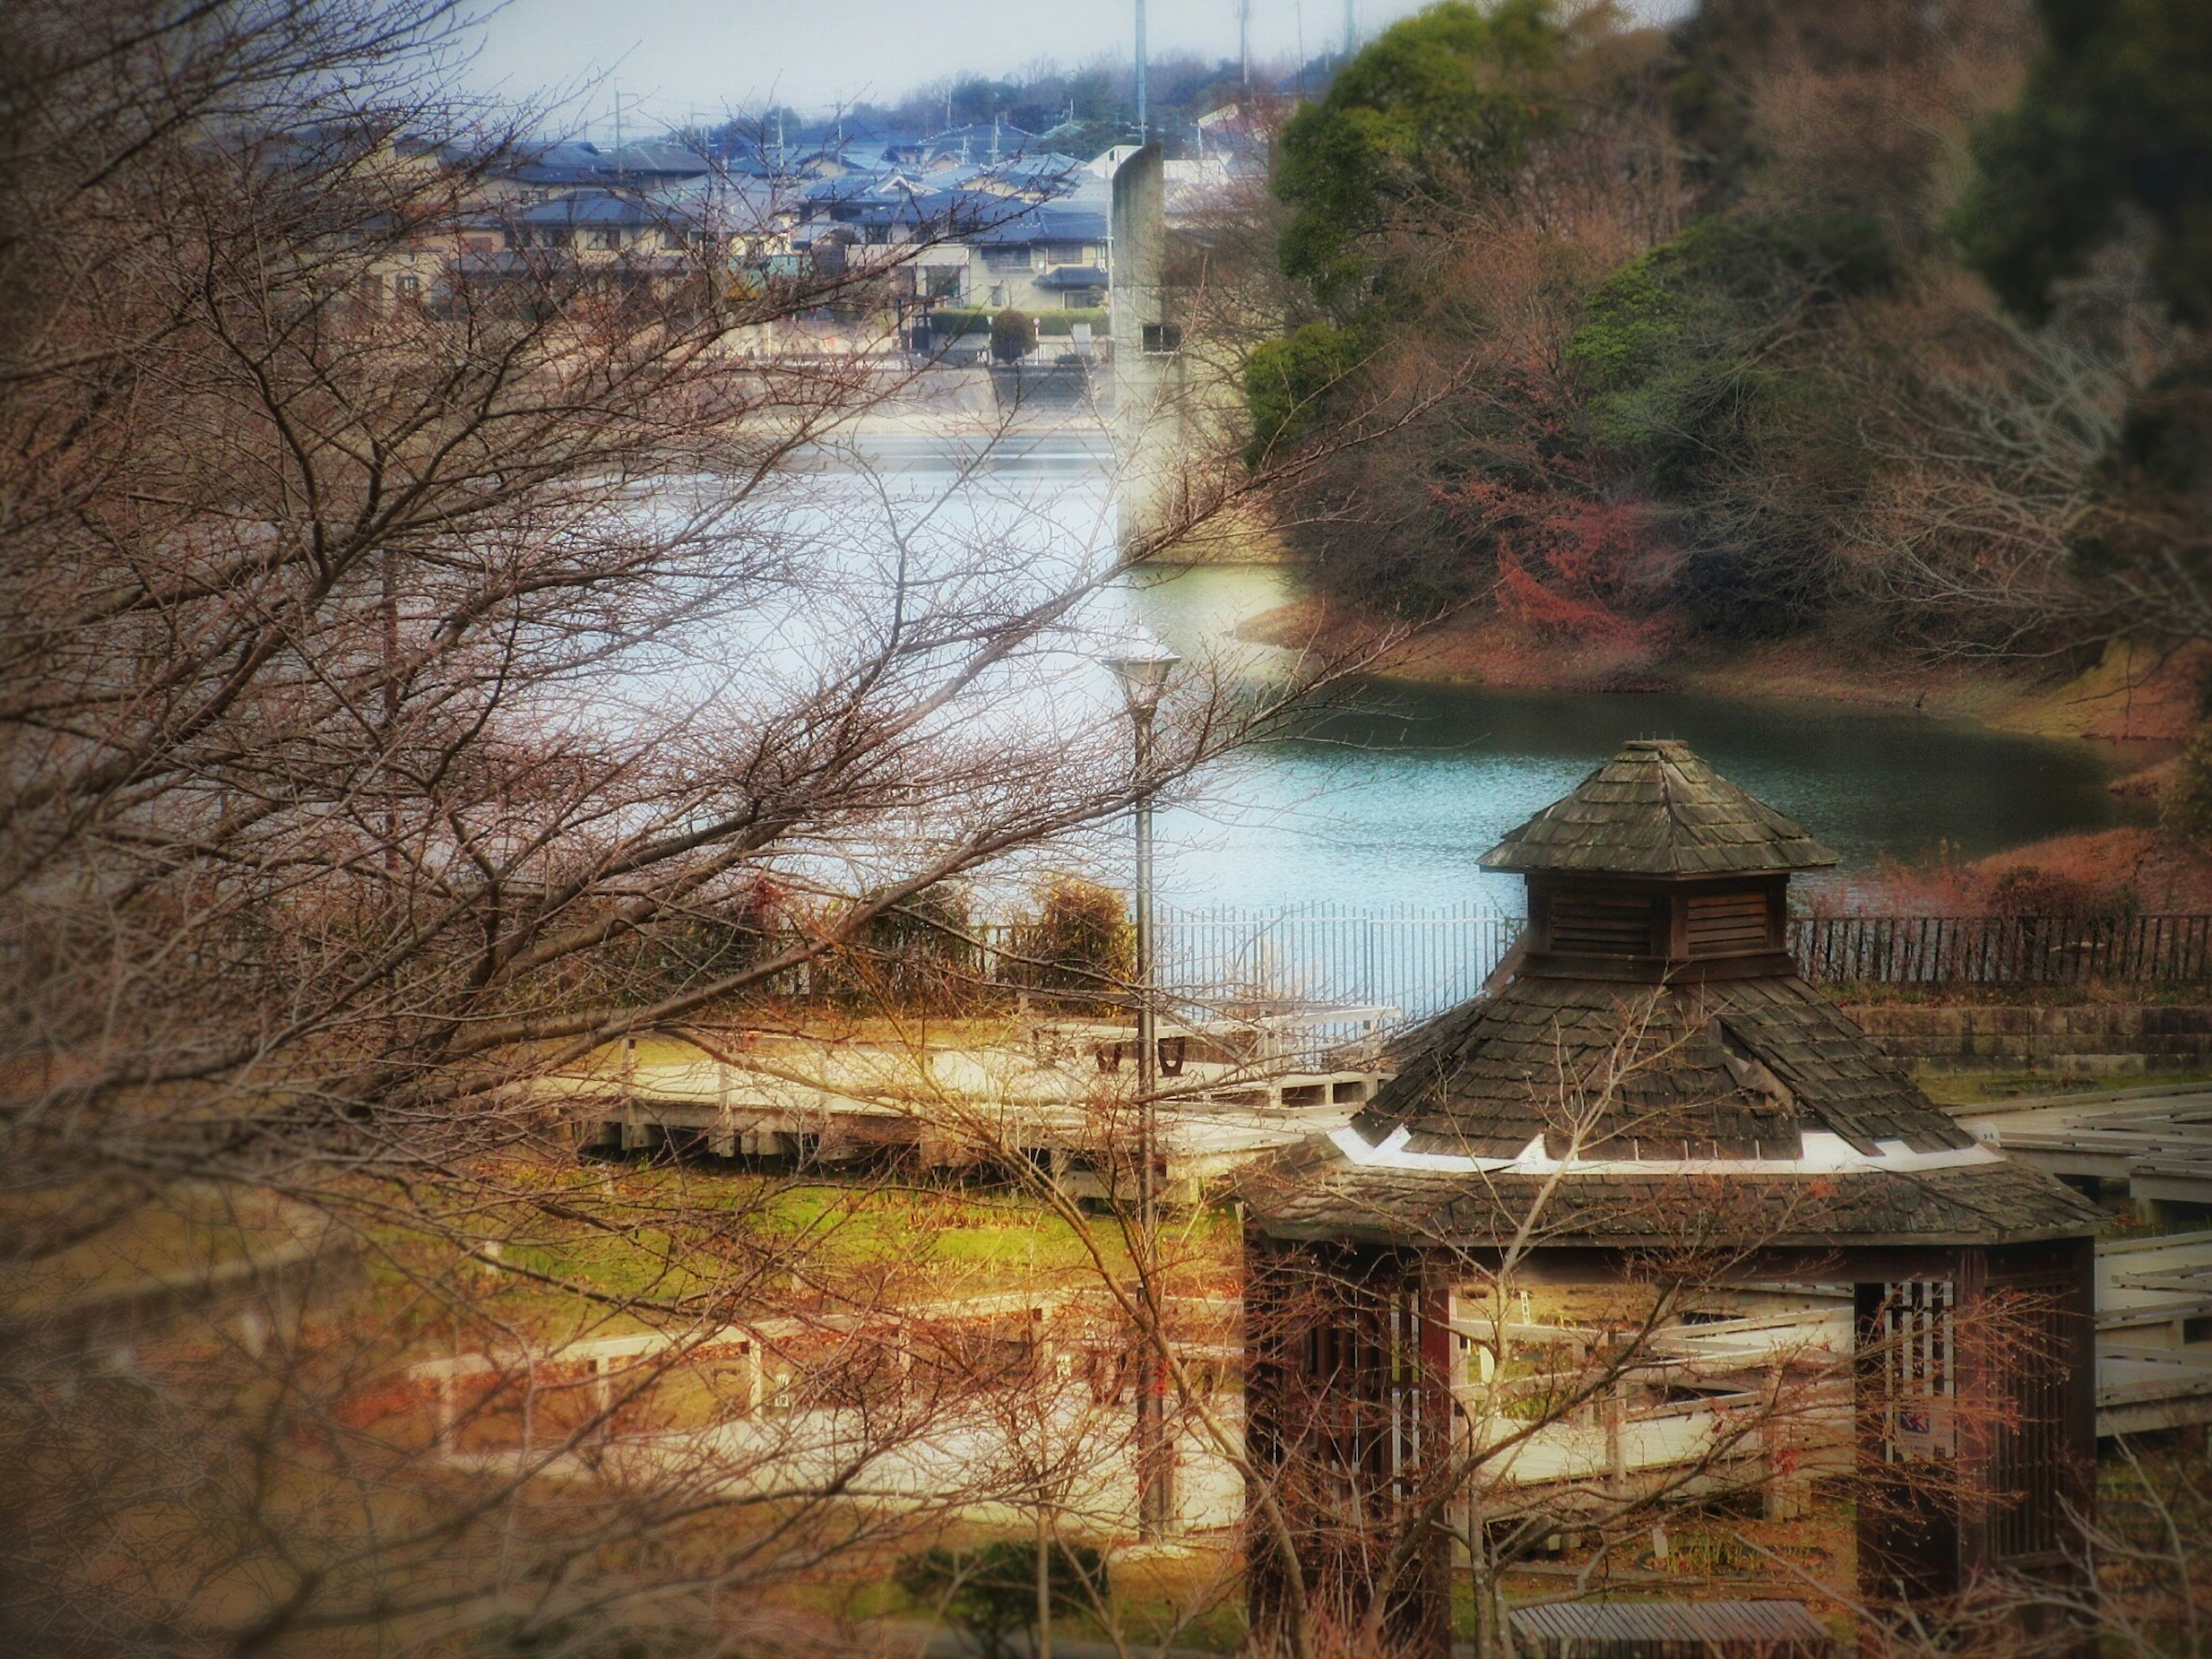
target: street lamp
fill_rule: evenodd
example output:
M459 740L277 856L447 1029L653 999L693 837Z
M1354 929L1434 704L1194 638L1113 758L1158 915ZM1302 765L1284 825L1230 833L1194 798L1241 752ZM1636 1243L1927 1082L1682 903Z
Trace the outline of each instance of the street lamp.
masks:
M1136 1398L1135 1444L1140 1534L1150 1540L1170 1529L1174 1510L1171 1453L1165 1435L1166 1358L1160 1335L1157 1247L1158 1222L1156 1120L1158 1045L1153 989L1153 849L1152 787L1148 778L1155 713L1178 657L1147 637L1106 660L1121 687L1134 732L1135 800L1134 984L1138 1060L1139 1296L1151 1316Z

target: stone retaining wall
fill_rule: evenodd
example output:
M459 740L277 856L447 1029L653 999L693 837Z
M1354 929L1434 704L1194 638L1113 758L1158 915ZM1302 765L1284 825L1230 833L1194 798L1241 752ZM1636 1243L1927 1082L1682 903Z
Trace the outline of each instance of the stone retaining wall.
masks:
M2033 1070L2086 1075L2137 1073L2212 1071L2212 1004L2150 1006L2113 1003L2071 1006L2001 1005L1959 1006L1845 1005L1845 1012L1914 1071Z

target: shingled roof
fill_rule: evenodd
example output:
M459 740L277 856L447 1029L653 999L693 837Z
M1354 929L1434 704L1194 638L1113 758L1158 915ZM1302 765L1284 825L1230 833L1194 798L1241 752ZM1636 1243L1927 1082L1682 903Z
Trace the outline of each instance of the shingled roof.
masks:
M1633 740L1570 793L1508 834L1480 860L1486 868L1506 872L1565 871L1662 877L1797 871L1833 866L1838 857L1800 826L1719 776L1679 739Z
M1708 1243L1817 1243L2018 1238L2091 1231L2102 1218L2093 1205L2049 1176L1983 1146L1925 1097L1856 1025L1803 981L1787 975L1642 989L1615 982L1521 977L1442 1019L1345 1132L1315 1139L1250 1168L1240 1187L1253 1218L1279 1234L1322 1232L1475 1243L1510 1233L1540 1211L1542 1233L1554 1242L1631 1243L1696 1231Z
M1796 1158L1808 1131L1833 1135L1863 1155L1891 1140L1920 1154L1971 1147L1974 1139L1911 1082L1864 1032L1810 986L1793 975L1639 988L1613 981L1523 975L1438 1021L1354 1121L1361 1133L1376 1142L1403 1126L1406 1151L1512 1158L1540 1135L1553 1156L1565 1155L1562 1091L1575 1098L1581 1152L1590 1157L1655 1155L1688 1158Z
M1348 1235L1479 1245L1510 1235L1540 1208L1540 1231L1552 1243L1811 1243L2011 1240L2089 1233L2102 1221L2096 1206L2053 1178L1975 1140L1891 1061L1876 1043L1777 955L1745 974L1645 983L1526 971L1439 1018L1410 1039L1397 1071L1347 1127L1249 1165L1241 1183L1249 1215L1264 1230L1286 1235ZM1790 871L1834 861L1804 830L1718 778L1679 742L1635 742L1565 799L1539 814L1486 860L1492 867L1660 875Z
M1339 1237L1477 1249L1513 1238L1527 1229L1529 1242L1548 1244L1698 1251L1745 1248L1845 1249L1868 1245L1989 1243L2091 1234L2106 1219L2090 1201L2042 1171L2001 1156L1984 1164L1903 1175L1869 1170L1824 1176L1700 1172L1673 1176L1599 1170L1565 1178L1502 1171L1474 1176L1370 1169L1352 1164L1326 1137L1315 1137L1249 1167L1239 1177L1238 1192L1253 1222L1278 1237Z

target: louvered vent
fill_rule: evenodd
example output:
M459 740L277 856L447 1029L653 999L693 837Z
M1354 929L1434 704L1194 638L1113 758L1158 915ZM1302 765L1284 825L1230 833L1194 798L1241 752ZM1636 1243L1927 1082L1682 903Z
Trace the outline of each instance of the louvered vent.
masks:
M1763 892L1697 896L1687 901L1686 931L1688 954L1693 957L1754 952L1768 948L1768 896Z
M1650 900L1561 895L1552 900L1549 928L1549 949L1557 952L1616 956L1644 956L1652 954L1653 910Z

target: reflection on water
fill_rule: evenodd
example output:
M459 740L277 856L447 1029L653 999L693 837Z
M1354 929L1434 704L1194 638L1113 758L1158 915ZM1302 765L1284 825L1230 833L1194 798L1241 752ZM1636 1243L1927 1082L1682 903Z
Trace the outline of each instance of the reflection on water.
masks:
M1231 764L1200 801L1161 814L1163 896L1180 905L1267 906L1319 902L1351 908L1434 907L1474 900L1517 910L1521 883L1480 873L1475 860L1506 830L1571 787L1629 737L1681 737L1729 778L1805 823L1843 857L1844 874L1869 872L1881 857L1923 860L1944 847L1965 860L2048 836L2110 827L2136 815L2105 787L2122 763L2109 745L2031 738L1905 713L1794 702L1747 702L1680 694L1567 694L1370 684L1357 689L1357 708L1329 714L1304 739L1273 744ZM1212 568L1139 585L1130 599L1149 628L1184 652L1290 595L1279 571Z

